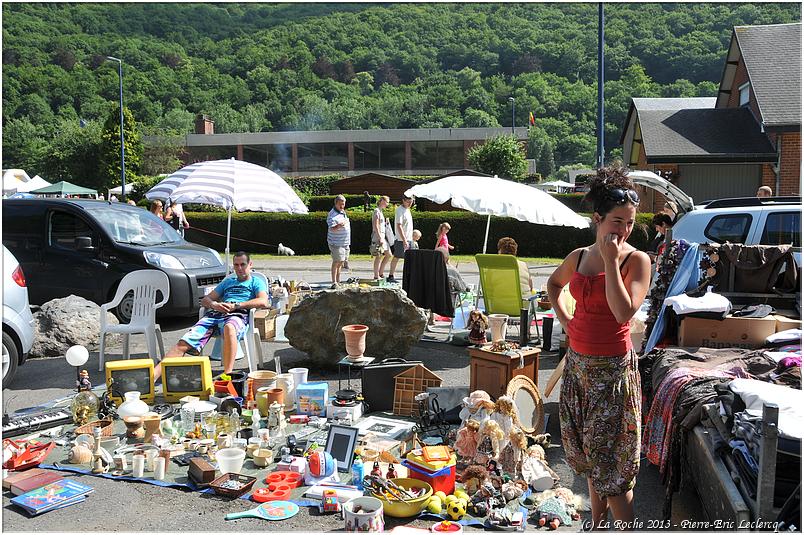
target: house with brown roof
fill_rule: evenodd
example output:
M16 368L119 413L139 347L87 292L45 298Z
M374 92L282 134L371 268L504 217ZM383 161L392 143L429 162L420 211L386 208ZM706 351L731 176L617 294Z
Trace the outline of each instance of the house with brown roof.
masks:
M770 186L776 195L800 195L801 163L801 23L734 27L717 96L710 98L633 98L629 110L621 137L625 163L633 168L650 170L668 178L691 196L697 202L711 199L754 195L760 185ZM648 203L659 207L663 200L660 195L647 192Z

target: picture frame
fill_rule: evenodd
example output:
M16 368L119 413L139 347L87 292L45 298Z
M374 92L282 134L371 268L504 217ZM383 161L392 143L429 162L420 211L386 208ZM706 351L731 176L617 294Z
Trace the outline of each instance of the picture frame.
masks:
M359 430L354 427L332 424L329 428L326 442L325 451L331 455L335 461L339 472L348 472L351 468L354 457L354 452L357 442Z
M402 420L372 416L367 416L358 421L356 425L361 436L370 433L379 438L388 439L399 439L408 436L412 431L416 423L408 420Z

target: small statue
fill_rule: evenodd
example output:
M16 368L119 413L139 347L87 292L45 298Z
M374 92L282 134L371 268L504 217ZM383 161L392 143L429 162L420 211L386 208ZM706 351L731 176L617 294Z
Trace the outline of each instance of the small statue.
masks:
M92 386L89 375L89 373L85 368L79 372L79 377L76 381L76 385L79 391L86 390L91 390Z
M284 409L283 405L275 401L269 406L268 421L268 428L274 432L283 433L286 426L286 422L283 411Z
M109 469L109 465L101 453L101 443L100 445L101 430L99 426L94 429L94 436L95 442L93 454L92 468L91 473L97 474L106 473Z
M479 310L474 310L470 312L468 323L467 324L470 330L468 337L469 342L478 345L482 345L487 342L486 335L486 331L489 326L488 318Z
M372 469L370 473L371 476L376 476L381 478L382 474L379 462L375 461L373 465Z

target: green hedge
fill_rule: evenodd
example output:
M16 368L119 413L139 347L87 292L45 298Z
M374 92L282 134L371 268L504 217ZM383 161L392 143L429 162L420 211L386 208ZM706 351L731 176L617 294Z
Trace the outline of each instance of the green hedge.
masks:
M265 246L232 239L231 250L243 249L253 253L276 253L276 244L281 243L295 250L298 255L329 253L326 241L326 211L298 215L254 212L233 214L232 237L269 244ZM510 218L492 217L487 251L493 252L498 239L505 236L513 237L519 245L519 255L535 257L563 257L576 248L591 244L594 240L593 230L530 224ZM456 247L454 254L475 254L481 252L487 217L469 212L419 212L414 214L414 227L422 232L420 248L432 248L435 244L435 233L440 223L446 221L453 227L449 235L450 243ZM225 238L208 234L198 229L214 232L226 236L226 214L192 212L187 214L191 227L186 232L186 238L190 241L208 246L220 251L224 250ZM371 231L370 227L371 213L352 210L349 215L351 223L352 241L351 249L353 253L368 254ZM652 237L648 232L653 214L637 214L637 225L628 242L644 251ZM388 209L385 216L393 218L392 210Z
M306 204L308 208L311 212L320 211L325 211L327 212L333 208L336 195L316 195L309 198ZM347 209L362 209L364 205L364 196L361 194L357 195L343 195L346 199L346 205ZM376 195L370 195L371 200L370 205L371 209L375 208L378 198Z
M590 209L590 207L584 205L582 201L585 195L584 193L555 194L551 193L554 198L564 204L572 210L576 212L584 212Z

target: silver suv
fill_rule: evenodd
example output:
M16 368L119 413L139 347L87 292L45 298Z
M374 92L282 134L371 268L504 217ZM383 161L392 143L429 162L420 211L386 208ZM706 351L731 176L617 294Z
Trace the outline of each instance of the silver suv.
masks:
M672 230L673 238L698 243L740 243L748 245L793 245L796 263L801 267L801 197L781 197L759 198L754 197L723 199L714 200L704 205L694 205L692 198L685 194L681 189L649 171L635 171L629 174L635 183L658 191L677 204L679 208L679 216Z
M15 374L18 366L23 364L33 344L34 338L34 319L30 309L25 276L17 260L7 248L3 245L3 314L2 337L2 355L3 389L9 385Z

